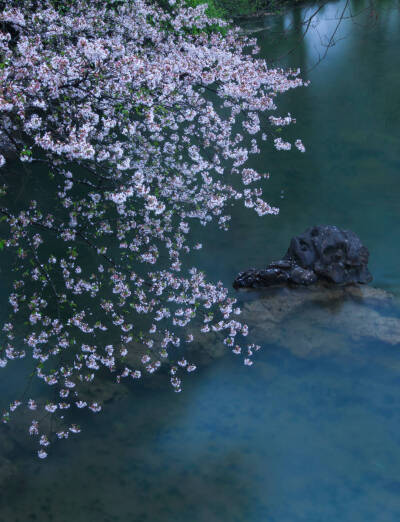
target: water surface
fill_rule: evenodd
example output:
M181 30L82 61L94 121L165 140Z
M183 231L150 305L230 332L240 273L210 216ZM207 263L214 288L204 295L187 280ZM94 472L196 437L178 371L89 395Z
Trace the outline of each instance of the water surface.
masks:
M368 335L355 335L347 319L352 316L357 329L376 320L379 327L388 317L400 320L397 299L371 303L339 299L329 305L313 302L275 327L274 334L265 329L265 318L259 309L252 312L253 337L264 345L253 367L246 368L230 354L188 378L180 396L155 378L154 387L130 386L98 416L82 417L83 434L54 448L46 462L37 461L25 447L22 436L2 450L15 461L16 475L0 492L0 522L148 522L337 522L397 522L400 518L400 344L383 339L380 328L371 328ZM375 286L400 296L399 257L400 196L399 192L400 80L400 16L397 3L380 3L362 17L344 21L336 34L336 43L317 67L313 68L335 27L344 2L329 2L320 12L320 24L300 39L306 7L248 24L246 28L266 29L257 33L264 57L280 58L284 65L302 68L312 85L281 97L281 113L291 112L298 122L289 135L303 138L308 153L275 153L267 143L255 166L272 174L266 187L270 203L281 207L280 216L261 219L244 209L234 210L232 230L225 234L209 228L200 265L229 285L239 270L266 264L284 254L291 237L312 225L330 223L355 231L371 252L370 266ZM0 385L1 397L6 398L12 388L23 385L13 373L3 373ZM351 4L354 13L367 5L359 1ZM249 300L248 294L239 294L240 299Z

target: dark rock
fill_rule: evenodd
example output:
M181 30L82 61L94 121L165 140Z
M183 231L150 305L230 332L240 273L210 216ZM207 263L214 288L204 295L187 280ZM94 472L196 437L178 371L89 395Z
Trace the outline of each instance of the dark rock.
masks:
M262 283L267 285L274 284L277 282L286 282L288 278L288 275L286 271L278 268L269 268L259 271L258 273Z
M309 270L296 266L290 271L290 277L291 281L297 284L305 285L309 285L314 283L318 280L317 276L313 270Z
M294 264L306 269L313 270L317 276L337 284L362 283L367 283L371 281L372 277L367 267L369 255L367 248L363 246L359 238L352 231L340 230L337 226L323 225L309 228L302 234L292 239L288 250L284 257L285 260L289 260Z
M245 272L240 272L235 280L233 286L236 288L257 288L279 284L286 283L289 276L286 270L272 268L266 268L268 269L259 270L251 269Z
M290 261L282 260L278 260L280 261L275 261L270 264L269 267L285 269L290 269L291 267L291 263Z
M355 233L330 225L319 225L308 229L302 234L292 239L288 250L282 260L274 262L264 269L260 270L253 269L240 273L233 283L234 288L253 288L292 283L299 285L309 285L321 280L336 284L363 284L368 283L373 279L367 267L369 256L369 252Z

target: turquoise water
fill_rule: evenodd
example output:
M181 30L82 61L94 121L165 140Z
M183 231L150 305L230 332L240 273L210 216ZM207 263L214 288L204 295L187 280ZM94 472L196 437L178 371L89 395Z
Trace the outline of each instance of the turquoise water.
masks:
M275 153L267 146L254 165L272 174L266 187L270 203L281 207L280 216L261 219L242 209L234 210L232 230L224 234L210 228L200 264L229 285L238 271L253 266L260 267L283 255L291 237L313 224L328 223L354 230L371 252L370 265L375 285L397 297L338 295L325 301L318 296L290 308L279 318L268 319L262 295L240 293L254 338L264 346L250 369L228 354L185 380L183 394L174 394L160 376L144 386L121 387L100 416L81 417L84 434L56 446L44 463L36 459L25 445L25 435L1 439L3 457L14 463L8 479L0 483L0 522L337 522L397 522L400 518L400 359L398 333L400 284L399 267L400 194L398 178L400 170L400 13L397 4L379 4L378 15L345 21L337 33L337 41L318 66L306 75L312 85L284 96L280 106L298 119L292 135L303 139L308 153ZM343 2L330 3L320 12L321 22L299 44L300 21L305 9L247 24L253 28L266 29L257 33L264 56L278 57L296 47L282 62L309 71L324 51L324 41L334 30ZM0 383L1 397L22 384L23 378L4 372ZM5 475L6 463L0 459L0 482ZM353 11L364 8L363 2L352 3ZM284 296L288 303L299 296Z

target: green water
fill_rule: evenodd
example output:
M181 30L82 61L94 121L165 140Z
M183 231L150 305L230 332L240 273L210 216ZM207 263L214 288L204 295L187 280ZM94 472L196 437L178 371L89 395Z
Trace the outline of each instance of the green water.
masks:
M377 15L346 20L336 33L337 41L318 66L306 75L312 85L281 97L281 112L291 112L298 122L289 135L302 138L308 153L274 153L268 143L254 165L272 176L266 186L269 202L282 208L279 216L262 219L243 209L234 210L232 230L225 234L209 228L199 264L229 285L239 270L263 265L283 255L292 236L315 224L334 224L355 231L371 252L370 267L376 287L392 293L397 297L340 295L330 298L309 299L292 308L278 321L268 319L265 296L240 293L254 338L264 346L250 369L228 354L185 380L183 394L175 394L156 377L152 387L134 386L121 389L120 395L107 405L103 414L79 419L85 431L76 439L58 444L45 462L39 461L24 446L24 436L9 440L1 438L2 454L16 465L0 489L0 522L338 522L397 522L400 518L400 344L397 340L400 288L400 183L400 13L398 3L385 3L376 8ZM320 24L299 41L305 8L252 23L247 28L266 29L257 32L263 56L277 58L295 48L281 63L308 71L325 51L324 43L334 30L343 2L329 3L321 12ZM0 383L1 396L6 398L10 389L22 385L17 375L3 371ZM352 11L362 10L364 3L354 1ZM6 474L4 461L0 461L0 478Z

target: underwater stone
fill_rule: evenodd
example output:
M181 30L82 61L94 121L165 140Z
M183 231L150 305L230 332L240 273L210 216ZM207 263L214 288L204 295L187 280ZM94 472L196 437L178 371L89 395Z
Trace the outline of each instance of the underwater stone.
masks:
M251 328L253 338L256 343L272 345L287 349L297 357L311 358L340 353L362 358L361 345L379 342L391 346L400 346L400 302L395 296L383 290L369 286L343 285L329 285L319 282L314 285L289 288L282 286L270 287L261 294L257 293L248 295L250 299L243 304L241 320ZM384 363L386 355L382 353L381 362Z

